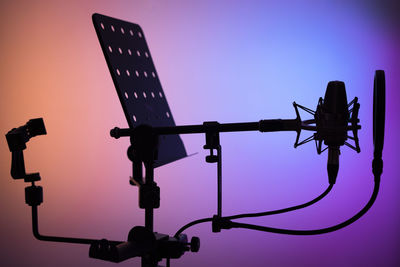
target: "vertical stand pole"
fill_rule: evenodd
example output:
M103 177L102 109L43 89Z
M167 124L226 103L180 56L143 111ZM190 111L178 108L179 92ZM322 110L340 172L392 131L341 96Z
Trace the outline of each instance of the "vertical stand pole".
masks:
M154 211L153 206L150 206L145 208L145 226L149 231L153 232L154 228ZM146 174L145 177L145 185L149 187L149 188L155 186L154 177L154 169L152 165L153 164L146 164L145 169ZM152 166L147 166L150 165Z
M217 215L218 217L222 217L222 163L221 146L219 145L217 149L217 154L218 152L217 158L218 156L217 167L217 209Z
M145 203L145 228L152 232L154 231L154 208L159 208L159 195L160 191L155 182L154 181L154 171L153 164L145 163L145 182L141 189L140 198L146 199L144 205ZM152 253L141 257L141 267L158 267L158 260ZM148 188L142 191L142 188Z
M222 163L221 148L219 134L219 122L204 122L203 125L207 128L205 132L206 136L206 144L204 145L204 149L210 149L210 155L206 156L206 162L211 163L217 163L217 217L220 218L222 217ZM213 155L215 149L218 155Z
M133 164L133 176L130 183L139 186L139 207L145 210L145 228L152 233L154 232L154 209L159 208L160 204L160 189L154 181L154 160L156 159L158 151L158 135L154 134L152 127L147 125L140 125L135 128L135 132L131 138L131 146L128 150L128 156ZM158 263L157 258L152 251L141 258L141 267L157 267ZM145 168L145 176L143 180L143 164Z

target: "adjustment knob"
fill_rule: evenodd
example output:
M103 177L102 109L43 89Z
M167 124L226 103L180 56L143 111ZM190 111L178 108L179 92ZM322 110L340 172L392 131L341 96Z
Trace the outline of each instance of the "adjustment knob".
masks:
M210 155L206 156L206 162L211 163L219 162L218 161L218 156L216 155Z
M194 236L194 237L191 238L190 248L191 252L198 252L200 248L200 240L199 238Z

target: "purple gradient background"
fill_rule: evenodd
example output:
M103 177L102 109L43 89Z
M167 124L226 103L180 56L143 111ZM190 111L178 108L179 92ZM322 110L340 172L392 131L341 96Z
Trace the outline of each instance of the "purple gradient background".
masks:
M177 124L192 124L210 120L222 122L253 121L270 118L294 118L292 100L314 109L319 97L323 96L328 80L341 80L346 83L348 98L359 97L361 108L360 155L343 147L338 181L331 194L318 204L302 211L273 217L242 220L263 225L300 229L310 229L330 226L349 218L367 202L374 186L371 173L372 143L372 90L374 70L385 69L387 77L387 114L384 157L385 167L378 199L366 216L347 228L330 234L308 237L289 236L243 230L232 230L213 234L209 223L188 229L187 234L200 236L202 245L199 254L190 253L172 262L173 266L400 266L400 226L398 153L400 129L399 124L400 34L399 7L395 1L206 1L1 1L0 6L1 63L0 95L1 129L3 133L33 117L44 117L49 135L31 141L25 153L28 171L41 171L45 202L39 207L41 232L45 234L92 238L125 239L130 227L143 224L143 211L137 207L137 189L129 186L130 165L126 155L128 139L113 140L107 135L112 127L127 125L91 22L91 14L95 12L138 23L143 28L165 92ZM295 133L222 133L224 188L223 206L225 215L280 208L305 202L316 196L327 187L326 154L318 156L312 143L294 150ZM88 258L88 246L41 242L34 239L31 232L30 209L24 204L23 181L13 181L9 175L10 157L5 138L0 138L0 153L1 160L0 231L2 241L0 257L1 266L116 266L112 264ZM157 169L156 180L161 188L161 207L155 214L155 230L172 234L190 220L211 216L216 210L216 189L215 166L204 163L203 135L182 136L189 153L200 152L194 156ZM140 266L139 259L131 259L118 266Z

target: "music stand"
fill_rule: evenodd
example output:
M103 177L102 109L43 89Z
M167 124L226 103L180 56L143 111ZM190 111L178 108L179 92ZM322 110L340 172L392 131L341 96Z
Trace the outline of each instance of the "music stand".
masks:
M110 17L95 13L92 17L94 26L103 52L121 104L130 128L143 124L149 125L153 127L166 127L175 126L174 120L163 90L150 53L143 31L139 25ZM154 163L154 167L158 167L188 156L187 155L184 145L179 135L165 135L160 137L158 143L158 156Z
M92 19L103 52L130 129L136 129L137 135L131 137L131 145L128 149L128 156L133 166L133 174L129 183L139 186L139 207L145 210L145 227L134 227L128 235L128 245L137 243L147 248L148 252L139 253L141 247L118 248L118 243L112 244L120 251L128 251L115 258L108 248L105 254L100 243L92 244L90 251L91 257L107 260L122 260L129 257L142 255L142 267L151 267L158 266L158 261L165 257L169 266L169 258L178 258L187 250L198 252L200 239L193 237L190 244L185 235L174 237L153 232L153 210L160 207L160 189L154 181L154 168L167 164L187 156L182 140L178 134L164 135L154 135L151 130L154 127L176 127L175 123L164 93L142 30L139 25L99 14L93 14ZM145 177L143 177L143 166L145 166Z

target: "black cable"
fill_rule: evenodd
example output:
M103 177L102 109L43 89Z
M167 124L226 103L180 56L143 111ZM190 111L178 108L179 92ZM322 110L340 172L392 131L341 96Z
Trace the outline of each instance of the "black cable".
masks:
M256 225L234 222L229 221L232 217L241 218L240 215L225 217L222 219L228 219L224 222L226 222L226 229L235 228L242 228L261 231L268 232L283 234L294 235L315 235L327 233L335 231L343 228L351 224L356 221L364 215L371 207L374 203L377 197L379 190L380 183L380 179L379 175L375 176L375 180L374 189L371 197L367 204L364 207L364 208L351 218L337 225L330 227L321 229L313 230L297 230L283 229ZM311 202L314 204L316 199L320 199L325 195L331 190L332 186L330 185L325 192L315 199L311 201L304 204L291 207L290 208L267 212L263 214L270 213L270 215L285 212L287 212L283 210L289 210L287 211L295 210L296 207L302 206ZM197 220L187 224L178 230L174 237L176 237L188 228L197 224L208 222L213 220L213 218L205 218L203 219Z
M227 229L234 228L244 228L248 229L261 231L281 234L296 235L315 235L327 233L335 231L343 228L351 224L356 221L366 213L371 207L374 203L377 197L379 191L380 181L380 177L375 175L375 183L373 192L371 197L367 204L355 215L351 218L337 225L331 227L315 230L295 230L283 229L261 226L241 223L233 222L227 222Z
M230 216L222 217L229 220L250 217L257 217L266 216L284 213L304 208L309 206L319 201L323 198L330 192L333 187L334 184L330 184L326 190L320 195L312 200L308 202L298 205L282 209L275 210L263 212L253 213L242 214Z
M323 198L330 192L333 187L333 184L330 184L326 190L320 195L312 200L308 202L298 205L282 209L263 212L255 213L242 214L224 217L223 218L228 220L249 217L255 217L272 215L284 213L304 208L309 206L317 202ZM209 222L213 220L213 218L203 218L205 219L200 219L189 223L184 226L177 231L175 235L175 237L176 237L188 228L200 223Z
M201 219L194 221L193 221L187 224L182 227L176 232L174 236L177 237L185 230L190 227L194 226L194 225L206 222L212 221L214 219L212 218L203 218L205 219Z

